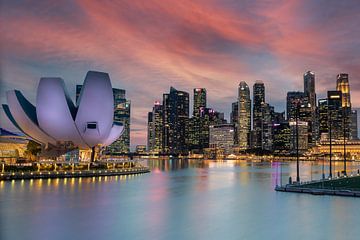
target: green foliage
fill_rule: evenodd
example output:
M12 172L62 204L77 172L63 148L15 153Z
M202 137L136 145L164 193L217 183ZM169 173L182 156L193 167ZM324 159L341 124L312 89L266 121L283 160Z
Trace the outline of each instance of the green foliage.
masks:
M40 154L41 149L41 145L32 140L30 140L27 145L27 149L26 152L34 156L37 156L39 152Z

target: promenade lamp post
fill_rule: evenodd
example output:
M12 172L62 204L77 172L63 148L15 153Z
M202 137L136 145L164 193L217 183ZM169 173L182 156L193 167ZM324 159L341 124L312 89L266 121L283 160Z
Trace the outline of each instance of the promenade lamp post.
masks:
M329 142L330 140L329 145L330 149L329 164L329 178L332 178L332 124L331 111L329 111L328 118L329 116L329 121L328 119L329 125Z
M346 114L346 107L343 107L343 139L344 137L343 141L343 145L344 159L344 176L348 175L347 174L346 167L346 122L347 124L346 117L347 117Z
M296 149L297 165L297 175L296 179L297 183L300 183L300 179L299 166L299 143L298 124L299 112L300 104L301 103L297 102L296 107L296 119L295 117L296 121Z

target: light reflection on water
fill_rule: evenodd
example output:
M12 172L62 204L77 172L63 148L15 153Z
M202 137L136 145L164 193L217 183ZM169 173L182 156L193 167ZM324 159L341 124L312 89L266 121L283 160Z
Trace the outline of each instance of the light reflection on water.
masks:
M359 232L356 227L360 214L358 210L359 199L352 198L279 193L273 190L276 184L287 182L290 175L295 179L296 163L263 162L177 160L151 160L144 163L152 169L152 173L139 175L65 179L50 179L22 181L0 182L0 239L50 239L93 239L275 239L338 239L344 236L348 239L357 239ZM322 173L322 162L301 162L301 180L306 181L320 178ZM359 167L359 163L348 163L348 172L356 172ZM334 167L336 172L341 171L343 166L341 162L335 162ZM328 176L328 165L323 168Z

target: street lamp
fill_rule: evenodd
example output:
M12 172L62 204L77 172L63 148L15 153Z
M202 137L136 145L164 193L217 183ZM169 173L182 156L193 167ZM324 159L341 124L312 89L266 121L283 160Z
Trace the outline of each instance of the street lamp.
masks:
M296 179L297 183L300 183L299 165L299 143L298 124L299 112L300 104L301 103L297 102L296 109L296 148L297 164L297 175Z

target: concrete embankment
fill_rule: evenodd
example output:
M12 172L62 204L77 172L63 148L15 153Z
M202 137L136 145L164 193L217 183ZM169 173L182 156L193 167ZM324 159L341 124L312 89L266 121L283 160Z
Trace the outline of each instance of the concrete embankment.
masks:
M315 195L324 195L343 196L360 197L360 176L352 176L348 177L344 176L342 177L338 177L334 178L302 183L298 183L288 184L284 186L276 186L275 191L285 192L304 193Z
M22 172L5 172L0 174L0 181L13 180L41 179L62 178L68 178L91 177L106 176L127 175L147 173L151 171L146 167L134 167L136 168L122 169L118 169L96 170L92 170L78 171L80 170L72 171L44 171Z

